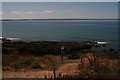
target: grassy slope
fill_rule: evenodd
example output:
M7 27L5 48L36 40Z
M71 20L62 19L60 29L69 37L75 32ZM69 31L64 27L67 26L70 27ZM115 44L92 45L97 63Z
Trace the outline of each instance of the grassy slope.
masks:
M48 42L32 43L27 43L21 42L23 43L15 43L13 44L9 43L3 44L3 50L4 48L3 55L3 72L9 71L14 72L18 72L24 69L25 70L33 70L31 69L38 70L44 70L51 71L55 70L64 69L64 71L62 70L65 74L68 70L68 74L69 72L68 68L63 65L70 67L70 69L74 71L72 68L73 68L73 65L71 64L76 64L78 65L76 69L78 71L77 76L78 77L91 77L89 76L96 77L107 77L109 76L114 77L118 77L118 76L120 73L120 60L118 57L114 57L105 52L103 53L98 54L94 53L85 53L80 55L80 59L74 60L70 60L66 58L62 61L60 56L55 52L58 51L59 51L61 45L63 45L68 48L66 48L66 53L68 53L75 50L79 49L83 49L89 46L90 45L81 45L77 43L64 43ZM69 75L69 77L74 77L76 76L73 71L73 74ZM43 54L44 53L46 54L44 55L37 55L39 54ZM66 65L69 63L71 63L70 66ZM52 56L51 53L56 53L57 55L52 54ZM48 53L45 53L46 51ZM33 54L35 53L36 55ZM62 65L62 69L61 67Z

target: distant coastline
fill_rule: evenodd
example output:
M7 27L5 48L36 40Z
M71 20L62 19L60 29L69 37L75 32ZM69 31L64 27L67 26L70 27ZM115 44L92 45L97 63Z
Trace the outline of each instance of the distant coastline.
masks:
M65 18L67 19L4 19L0 20L1 21L16 21L29 20L120 20L120 19L69 19Z

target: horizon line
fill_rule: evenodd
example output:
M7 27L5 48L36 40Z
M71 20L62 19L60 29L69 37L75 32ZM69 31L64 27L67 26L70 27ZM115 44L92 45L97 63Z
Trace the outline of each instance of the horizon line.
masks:
M76 18L57 18L45 19L47 18L43 19L45 18L39 19L35 19L37 18L33 19L0 19L0 20L4 21L9 20L120 20L120 19L112 19L114 18L109 19L105 18L106 19L101 19L97 18L99 19L93 18L88 18L84 19Z

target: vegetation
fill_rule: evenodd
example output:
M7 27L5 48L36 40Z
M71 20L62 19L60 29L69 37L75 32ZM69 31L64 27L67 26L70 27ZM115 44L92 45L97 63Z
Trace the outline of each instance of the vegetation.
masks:
M91 53L86 53L88 54L84 54L80 57L84 59L86 58L86 62L85 60L84 62L85 63L80 64L79 65L80 76L91 77L91 76L98 77L98 79L101 75L101 78L118 78L119 77L119 73L118 70L120 67L119 62L120 60L119 59L114 57L112 59L112 56L108 54L104 53L99 54ZM84 64L86 63L87 61L87 64ZM84 66L85 65L87 66Z
M18 53L20 55L28 55L41 56L50 54L53 55L60 55L60 49L62 45L65 47L65 51L67 51L64 53L69 54L71 52L79 50L90 49L92 46L92 44L85 44L78 42L58 42L46 41L36 42L38 41L29 42L25 42L19 41L21 42L11 42L13 43L9 42L4 42L3 45L2 50L3 48L3 55L6 54L11 54L16 53L14 54Z
M3 45L2 49L3 53L2 57L3 71L19 71L23 69L26 70L37 69L44 70L48 70L53 72L53 78L71 78L71 79L76 77L77 78L100 78L100 77L104 78L108 78L109 76L112 78L119 78L120 72L120 60L118 55L116 55L110 54L116 50L112 49L111 49L107 51L104 51L98 54L97 52L85 51L88 49L90 50L92 46L96 46L95 44L91 43L92 44L88 44L85 42L58 42L46 41L36 42L38 41L30 42L25 42L19 41L21 42L4 42ZM79 73L75 75L63 75L59 74L59 76L57 76L56 71L61 65L68 63L72 63L74 62L74 58L73 60L70 60L66 57L71 53L75 53L73 52L78 51L81 50L83 51L80 56L80 58L76 60L76 63L78 63L78 71ZM64 46L65 48L65 55L64 55L66 59L62 59L60 55L60 50L61 46Z

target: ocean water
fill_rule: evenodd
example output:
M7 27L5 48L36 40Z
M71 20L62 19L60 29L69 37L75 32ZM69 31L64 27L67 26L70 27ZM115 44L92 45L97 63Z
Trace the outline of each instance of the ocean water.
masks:
M91 41L102 41L109 42L111 46L117 48L118 40L118 21L116 20L21 20L15 21L15 20L13 21L3 21L2 23L2 27L3 37L10 37L21 38L22 40L29 41L45 40L49 41L53 40L52 41L85 41L93 40Z

